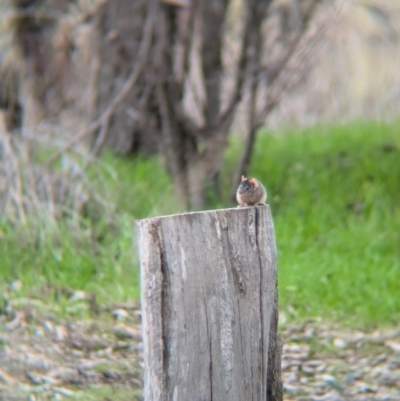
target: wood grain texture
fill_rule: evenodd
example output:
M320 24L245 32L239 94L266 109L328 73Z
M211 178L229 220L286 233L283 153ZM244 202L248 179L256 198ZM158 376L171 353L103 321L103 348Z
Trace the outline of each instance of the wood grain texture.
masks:
M272 217L268 206L230 209L176 215L137 221L141 267L143 331L145 366L145 401L169 400L174 401L198 400L205 401L273 400L279 401L281 396L280 367L280 342L277 336L277 271L275 237Z

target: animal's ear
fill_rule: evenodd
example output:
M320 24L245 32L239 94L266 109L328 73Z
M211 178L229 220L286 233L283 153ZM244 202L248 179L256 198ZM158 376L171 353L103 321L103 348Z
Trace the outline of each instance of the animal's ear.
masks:
M241 181L242 183L245 179L245 177L243 174L241 177Z
M258 188L259 184L257 180L254 178L250 179L249 182L255 187L253 188Z

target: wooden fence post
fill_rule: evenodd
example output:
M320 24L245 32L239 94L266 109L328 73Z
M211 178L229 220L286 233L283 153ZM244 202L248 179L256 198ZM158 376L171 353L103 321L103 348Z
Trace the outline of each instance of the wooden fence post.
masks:
M261 206L182 214L137 221L141 267L143 335L145 371L145 384L144 395L146 401L272 401L282 401L282 389L280 373L282 343L277 335L278 310L276 249L273 223L269 206Z

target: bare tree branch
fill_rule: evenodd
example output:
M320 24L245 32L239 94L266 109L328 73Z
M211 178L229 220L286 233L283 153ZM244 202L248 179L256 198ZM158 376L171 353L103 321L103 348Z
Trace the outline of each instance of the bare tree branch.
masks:
M256 18L256 10L257 0L249 0L246 10L246 20L241 47L240 56L237 68L234 87L230 100L227 103L228 105L225 110L221 112L219 117L214 126L210 129L208 129L208 133L211 134L220 129L220 127L228 121L235 110L237 105L242 100L242 90L245 80L245 72L248 59L248 54L247 52L252 32L254 28L254 21Z
M204 78L204 84L206 96L206 100L204 104L204 114L207 127L216 122L220 112L221 96L222 65L221 54L223 29L227 11L228 4L228 0L203 0L201 3L202 24L201 35L202 40L201 47L201 54L202 70Z
M289 83L289 78L283 81L279 89L275 90L273 95L267 97L264 105L258 111L255 103L254 90L250 89L250 123L247 128L246 139L240 160L236 170L234 180L232 184L231 196L234 200L237 185L240 180L241 175L247 175L256 137L257 130L263 125L268 115L282 99L285 93L289 90L294 88L301 80L304 74L299 69L296 74L296 82ZM296 22L294 29L297 33L283 56L272 65L269 66L258 74L251 77L253 81L259 82L261 76L265 79L268 86L272 87L279 79L283 73L287 73L287 67L307 32L308 27L316 7L320 0L314 2L307 11L303 19L299 21L296 19L301 18L298 0L293 0L292 4ZM317 43L319 43L320 29L313 38L315 42L310 39L307 45L307 51L302 60L307 58L315 49Z
M157 37L155 55L156 85L156 95L161 119L160 123L161 127L163 152L166 158L168 167L173 178L176 190L179 200L185 204L189 204L189 189L185 156L185 146L175 115L176 111L179 107L179 84L173 78L173 61L170 49L173 45L175 10L161 8L158 20L156 33Z
M237 184L240 182L240 177L247 174L257 129L255 126L255 121L257 113L257 99L258 89L260 82L259 72L260 68L260 61L262 50L263 39L261 30L263 21L266 15L269 4L265 3L262 7L258 7L253 27L252 41L249 45L251 50L252 58L249 67L249 94L250 98L248 108L248 117L245 147L238 165L234 179L233 189L233 197L235 196Z

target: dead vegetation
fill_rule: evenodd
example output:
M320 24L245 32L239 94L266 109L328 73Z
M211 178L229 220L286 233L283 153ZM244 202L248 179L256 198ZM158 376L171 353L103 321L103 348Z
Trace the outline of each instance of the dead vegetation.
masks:
M310 24L321 0L295 1L292 6L280 1L222 2L222 9L215 8L212 1L202 2L194 1L182 7L156 1L130 3L99 1L70 3L66 1L53 3L43 0L33 6L9 0L14 13L11 24L14 33L12 38L22 65L18 83L26 96L17 98L23 110L22 128L34 126L42 119L56 118L61 125L71 118L82 125L75 135L69 135L67 145L57 151L50 161L54 161L68 149L82 141L95 157L105 145L124 155L134 152L157 152L162 154L182 204L200 208L206 204L205 190L210 181L218 191L218 178L227 139L235 114L245 93L248 106L242 110L247 115L246 133L247 140L237 174L246 173L251 155L256 132L272 109L278 104L285 87L295 85L293 75L300 77L299 70L304 69L303 63L289 64L293 59L300 60L305 58L304 48L313 47L312 41L319 38L318 30L310 36Z
M40 133L25 133L23 137L16 134L0 133L0 206L4 221L25 225L29 221L46 221L54 223L62 217L76 221L91 209L100 209L104 215L112 211L112 207L104 197L100 195L88 178L84 166L92 159L83 151L76 150L63 155L56 168L50 169L39 160L40 153L53 151L63 146L62 142L44 135L49 127L39 126Z
M93 309L87 293L72 292L67 295L64 316L54 305L20 296L18 283L14 283L1 308L0 322L4 328L0 333L0 400L60 400L70 398L80 400L141 400L143 385L143 358L141 338L140 305L133 303L112 304ZM366 331L346 329L319 321L308 321L300 324L290 324L280 329L284 340L282 367L285 400L334 401L397 401L400 396L400 329ZM73 316L80 311L86 311L85 320Z
M247 8L239 0L225 1L222 10L214 10L211 3L183 2L160 4L140 1L115 3L104 0L56 1L41 0L31 7L29 2L9 0L1 5L0 36L0 104L4 131L22 130L23 135L44 122L56 126L53 138L60 146L49 159L49 165L72 149L91 150L90 158L83 162L83 168L106 146L121 154L160 152L164 155L165 165L173 178L179 199L184 203L199 207L205 204L205 188L212 184L218 194L222 153L232 126L245 137L242 155L232 184L235 189L238 179L248 168L257 131L266 121L273 126L296 123L305 124L326 120L342 120L365 114L395 116L399 88L395 66L399 55L398 6L386 0L348 2L292 1L274 0L260 8L256 0ZM7 174L7 182L13 182L12 194L5 201L23 221L22 200L14 171ZM10 152L19 137L15 136L12 144L2 146ZM44 194L37 195L43 204ZM213 23L210 30L205 21Z

